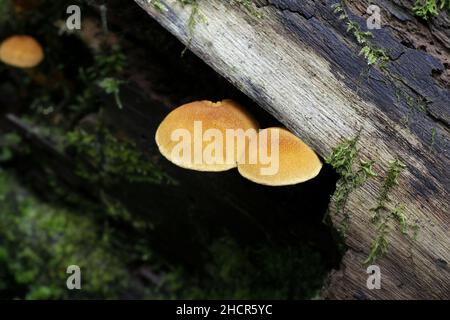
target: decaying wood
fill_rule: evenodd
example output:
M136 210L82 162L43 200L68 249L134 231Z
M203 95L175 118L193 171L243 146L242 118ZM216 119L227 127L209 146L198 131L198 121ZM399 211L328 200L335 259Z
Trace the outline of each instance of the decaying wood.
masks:
M159 10L145 0L135 1L168 30L189 46L191 50L313 147L324 157L344 140L360 135L359 143L361 158L374 161L380 176L368 180L364 186L351 193L346 208L351 216L346 242L348 250L343 259L340 269L332 273L324 297L333 299L344 298L410 298L450 298L450 192L449 155L450 91L435 75L445 75L445 51L442 59L404 43L393 29L388 27L373 31L375 45L389 50L388 72L391 76L372 67L368 75L364 75L367 65L365 59L358 55L360 47L330 6L337 1L298 1L282 0L260 1L263 18L256 18L238 6L219 0L199 1L200 10L206 21L197 23L193 35L189 30L190 6L181 6L177 0L160 0L166 10ZM407 166L399 178L399 185L393 189L390 195L393 204L406 204L406 216L420 226L417 240L409 240L396 230L389 235L389 253L377 261L382 273L382 289L370 291L366 286L367 278L365 260L377 231L371 219L371 208L374 208L390 161L398 158ZM390 18L416 20L401 6L408 1L378 1ZM448 49L448 29L432 24L432 31L441 47ZM423 112L411 112L411 105L398 97L399 93L416 101L424 101L427 109ZM366 20L350 11L350 18L363 26ZM331 203L331 216L337 226L340 222Z

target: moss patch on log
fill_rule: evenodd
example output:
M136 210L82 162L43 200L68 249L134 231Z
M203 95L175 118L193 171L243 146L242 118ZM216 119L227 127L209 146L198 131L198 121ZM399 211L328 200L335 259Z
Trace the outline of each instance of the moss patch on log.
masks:
M345 5L345 0L333 5L334 13L339 14L339 19L343 21L347 27L347 32L350 32L355 38L358 43L361 47L359 54L364 56L369 66L374 65L378 65L382 68L391 60L383 48L376 47L370 40L373 36L372 32L368 31L363 32L359 24L351 20L346 10Z
M428 20L429 18L438 16L441 11L446 11L450 12L450 1L446 0L417 0L413 9L414 14L419 17L423 18L424 20Z
M391 222L392 220L396 222L399 229L402 234L407 237L414 240L417 236L419 228L417 224L411 224L408 219L405 213L406 208L405 204L398 204L393 207L390 205L391 201L389 195L392 191L394 187L398 185L398 178L405 167L406 166L397 159L393 159L389 164L389 167L378 197L376 206L371 210L374 214L371 221L376 225L377 233L376 238L372 241L369 253L367 258L364 262L364 264L371 264L385 255L388 251L389 242L388 238L394 227Z
M374 161L367 161L360 158L358 163L358 157L359 149L357 144L360 136L358 136L352 139L346 140L339 144L325 160L329 164L336 170L340 177L336 187L336 190L332 198L336 212L341 218L341 223L339 227L340 232L345 236L350 221L350 217L348 213L345 209L346 203L349 196L354 190L362 186L369 178L377 176L377 174L373 169Z

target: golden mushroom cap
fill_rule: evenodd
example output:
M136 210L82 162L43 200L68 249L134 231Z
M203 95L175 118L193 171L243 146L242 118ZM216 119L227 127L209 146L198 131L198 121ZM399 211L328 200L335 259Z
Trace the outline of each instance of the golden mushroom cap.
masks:
M225 171L236 167L240 152L245 152L242 147L238 149L237 137L234 140L234 149L227 148L226 138L228 129L236 130L241 128L244 132L251 128L256 133L259 127L257 122L242 106L231 100L225 100L215 103L205 100L189 103L181 106L174 110L162 121L157 130L155 138L157 144L162 155L173 163L183 168L200 171L208 171L212 172ZM213 141L217 140L217 138L212 138L208 141L198 136L199 131L198 128L200 122L203 135L210 129L215 129L223 136L222 151L223 158L217 157L223 160L212 163L204 159L198 161L197 159L204 158L203 155ZM190 145L190 153L187 157L183 152L174 152L181 141L173 140L173 135L178 129L182 129L191 136ZM228 156L231 161L226 161Z
M36 66L41 63L44 58L44 52L42 47L33 37L25 35L17 35L8 38L3 41L0 46L0 60L6 64L17 67L22 68L31 68Z
M313 150L300 139L286 129L273 127L261 130L258 137L258 151L262 148L266 148L264 154L273 161L276 161L275 150L272 150L272 141L278 142L278 166L272 164L274 169L264 173L263 167L267 169L271 166L266 158L265 163L261 163L261 159L258 154L257 160L251 163L248 156L249 152L249 145L247 145L246 158L239 161L238 168L239 173L244 177L256 183L271 186L283 186L297 184L311 179L317 176L322 168L322 164L319 158ZM275 130L278 130L278 140L276 137Z

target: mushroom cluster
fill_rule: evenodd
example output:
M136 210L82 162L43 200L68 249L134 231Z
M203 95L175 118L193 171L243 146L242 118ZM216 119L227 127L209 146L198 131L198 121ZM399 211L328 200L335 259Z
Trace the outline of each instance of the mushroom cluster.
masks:
M32 37L27 35L16 35L8 38L3 41L0 45L0 61L8 65L20 68L31 68L35 67L41 63L44 58L44 51L42 47L38 41Z
M237 168L239 173L245 178L256 183L271 186L283 186L297 184L312 179L318 175L322 167L322 163L314 151L300 139L286 129L274 127L260 130L258 123L242 106L231 100L224 100L216 103L204 100L192 102L181 106L170 112L160 124L156 132L155 139L161 154L171 162L180 167L193 170L213 172L224 171ZM277 162L276 169L268 174L266 159L275 158Z

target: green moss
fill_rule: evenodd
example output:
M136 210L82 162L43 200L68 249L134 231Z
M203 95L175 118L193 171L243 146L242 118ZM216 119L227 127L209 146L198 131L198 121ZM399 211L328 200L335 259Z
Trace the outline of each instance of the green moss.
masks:
M186 6L187 5L191 7L191 12L187 22L188 32L188 41L186 46L184 50L182 51L181 56L185 56L184 55L190 46L193 39L194 34L196 26L198 23L202 23L206 22L206 16L201 13L199 5L199 0L177 0L182 6Z
M0 239L0 268L3 272L0 281L0 298L12 293L12 298L44 299L103 297L118 297L117 293L124 289L129 279L123 260L114 254L114 250L106 240L106 232L99 229L90 219L83 215L77 215L65 209L48 205L41 202L18 185L14 177L0 170ZM66 268L73 264L79 265L82 270L82 291L68 291L65 285L67 277Z
M120 241L120 235L104 220L98 220L99 212L92 212L93 208L72 206L70 210L63 206L42 202L22 187L11 174L0 170L0 268L0 298L39 299L56 299L119 298L126 296L157 299L164 298L193 299L198 298L268 299L305 299L317 296L327 275L325 264L320 255L306 243L295 247L269 244L253 246L245 246L228 237L214 241L209 247L205 265L199 271L187 270L181 265L167 264L151 250L151 245L143 236ZM82 290L71 291L66 289L67 267L73 264L80 266L82 273ZM160 280L156 283L136 282L131 267L136 265L150 270ZM108 198L109 205L105 207L122 217L129 214L123 212L123 207Z
M385 255L388 251L389 241L388 242L389 228L388 222L387 220L377 226L377 234L376 238L372 241L371 246L368 257L364 262L365 265L369 265L374 263L377 259Z
M419 228L420 227L416 224L410 224L406 215L405 212L406 207L405 204L400 204L402 205L397 205L395 208L390 211L391 216L396 220L399 225L400 230L403 235L409 237L413 239L416 239L418 234Z
M201 0L176 0L183 6L191 6L191 12L187 23L188 31L188 42L186 46L181 55L183 56L187 50L190 46L193 39L194 34L196 26L200 23L205 23L207 19L205 15L201 12L200 8L200 4ZM230 0L230 5L237 5L243 8L250 14L258 18L262 18L262 14L258 11L256 6L252 0ZM161 2L157 0L150 1L157 9L161 11L165 11L165 9Z
M359 54L365 58L369 67L376 65L378 65L380 70L391 82L390 85L387 80L384 80L385 84L389 86L394 85L397 103L404 101L408 109L408 110L402 121L404 125L409 125L411 116L416 112L423 113L427 112L427 107L426 100L422 97L417 98L404 90L399 88L403 87L404 80L390 71L387 66L387 63L391 60L384 48L380 48L374 45L371 41L373 34L369 31L363 32L360 25L350 19L346 11L345 0L341 0L341 1L333 5L334 12L339 15L339 19L344 21L347 26L347 32L350 32L355 38L357 42L361 47ZM435 2L435 0L425 0L424 11L428 7L434 8L435 5L426 4L429 2ZM440 7L443 8L446 1L448 1L448 6L450 11L450 1L442 0ZM422 0L417 0L416 7L421 1Z
M382 218L377 225L377 234L376 238L372 241L371 246L368 257L364 262L364 264L372 264L378 259L386 255L388 251L389 246L389 242L388 238L392 231L393 227L391 221L395 221L398 225L400 232L405 236L411 239L415 240L417 237L419 229L419 226L415 224L410 224L406 215L405 214L405 205L401 204L388 211L387 215Z
M82 68L79 69L79 76L84 84L98 82L105 78L116 77L121 74L126 66L126 57L119 46L115 46L110 52L103 52L99 53L94 56L94 63L88 67Z
M76 210L88 212L92 213L92 217L96 216L121 223L127 223L132 226L137 230L142 229L142 224L141 220L134 216L124 207L122 203L112 198L101 189L98 193L98 199L93 200L85 198L63 183L50 168L43 168L47 178L46 183L42 183L40 187L47 190L46 199L53 203Z
M401 102L403 101L406 105L408 109L408 110L402 121L405 125L409 125L411 117L415 114L418 113L426 113L427 109L426 101L422 98L415 98L408 93L398 89L397 88L396 93L397 102ZM395 80L400 81L399 79L394 78ZM392 77L392 75L388 74L388 75Z
M345 22L347 26L347 32L350 32L355 38L358 44L362 47L359 54L364 56L369 66L378 64L380 68L384 68L386 64L391 60L383 48L376 47L371 41L373 34L369 31L363 32L359 24L351 20L348 15L346 11L344 1L342 1L332 6L334 9L334 13L339 14L339 19Z
M372 241L370 251L368 257L364 262L366 264L371 264L379 258L383 257L388 251L388 247L389 243L388 238L394 227L392 221L396 222L401 233L408 238L415 239L418 233L418 225L409 223L405 212L406 206L403 204L398 204L392 208L390 204L391 202L389 195L393 188L398 185L398 179L405 166L397 159L390 162L386 177L383 184L379 195L377 199L377 204L372 210L374 214L371 221L377 226L377 237Z
M61 204L44 202L23 188L14 176L0 169L0 275L0 298L37 299L116 299L127 297L158 299L176 297L172 287L186 288L186 282L178 277L178 267L170 267L166 262L153 252L143 233L136 229L134 233L125 235L109 222L109 217L117 218L124 222L123 218L133 219L120 204L109 198L93 205L75 194L73 200L78 200L68 207ZM67 277L66 270L68 266L75 264L81 268L82 289L71 291L66 288ZM143 282L135 277L136 265L153 271L161 280L160 284ZM67 191L62 184L57 184L58 196ZM108 220L103 214L108 211Z
M436 128L433 128L431 131L431 147L435 147L434 146L436 142L437 131Z
M379 195L377 199L377 203L376 207L371 210L375 213L372 219L375 222L379 222L380 218L380 213L382 210L386 210L387 206L390 201L389 195L393 188L398 185L398 178L400 174L405 167L406 166L397 159L395 159L389 163L389 167L388 170L387 175L383 184Z
M196 25L201 22L205 22L206 18L200 11L199 6L199 4L197 0L179 0L183 5L187 5L185 4L191 5L191 13L188 20L188 28L191 35L190 41L192 40L192 36L194 32Z
M414 7L413 6L413 11L415 15L424 19L424 20L428 20L431 16L432 17L438 16L440 11L442 10L446 10L450 12L450 1L446 0L417 0Z
M66 134L65 145L68 150L73 152L77 163L79 164L77 172L79 176L92 182L106 185L117 184L122 182L159 184L163 183L172 184L176 184L176 181L159 169L150 160L145 160L132 143L117 140L109 131L103 128L99 128L95 134L89 134L81 130L74 130Z
M107 94L111 94L114 96L117 106L119 109L123 109L123 105L121 100L120 97L120 85L124 82L115 78L104 78L98 82L98 84Z
M161 1L162 0L147 0L147 2L153 5L157 10L162 12L167 11L167 9Z
M247 13L259 19L263 17L263 13L259 12L253 0L232 0L229 2L233 5L238 5L246 10Z
M148 232L154 229L154 227L149 218L145 219L131 214L131 212L119 201L107 195L104 191L100 191L101 208L98 208L97 211L101 210L107 213L108 217L112 218L120 223L125 223L132 227L138 232Z
M368 179L377 175L373 169L374 161L368 161L361 159L357 162L359 150L358 145L359 136L349 140L346 140L339 144L325 160L329 164L333 167L340 176L335 192L333 195L332 200L335 206L336 214L340 215L342 219L339 229L344 236L348 227L350 217L345 210L346 203L349 196L354 190L362 186L366 181Z
M13 157L13 149L18 147L22 140L20 136L15 133L5 133L7 134L2 134L0 137L0 163L10 161Z
M95 109L98 104L97 102L99 97L91 83L96 83L105 93L112 94L119 109L123 109L123 105L120 96L120 87L123 83L120 77L126 65L126 57L119 46L115 46L110 52L103 52L95 55L93 64L86 68L79 68L79 78L83 85L83 89L76 97L71 106L72 112L82 111L88 109Z

